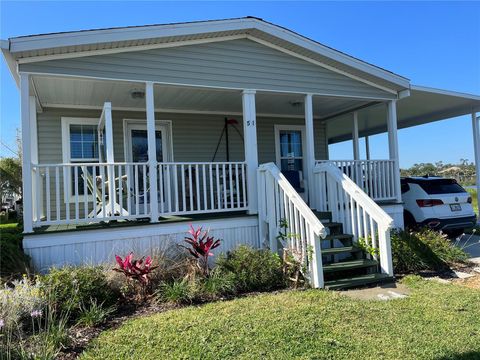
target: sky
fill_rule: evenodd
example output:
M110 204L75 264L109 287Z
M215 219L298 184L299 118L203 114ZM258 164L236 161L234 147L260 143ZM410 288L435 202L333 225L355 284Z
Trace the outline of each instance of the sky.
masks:
M300 1L192 2L88 1L79 2L69 1L44 2L8 1L0 0L0 39L32 34L110 27L177 22L247 16L255 16L285 27L341 51L409 78L414 84L480 95L480 2L304 2ZM399 130L400 167L408 167L415 163L432 162L456 163L461 159L474 160L471 121L470 115L406 129ZM16 129L20 127L19 100L18 90L2 57L0 72L0 156L12 156L8 147L15 150ZM384 133L370 138L371 158L386 158L388 151L387 137ZM353 159L351 142L330 145L330 159ZM361 145L361 156L365 156L363 139Z

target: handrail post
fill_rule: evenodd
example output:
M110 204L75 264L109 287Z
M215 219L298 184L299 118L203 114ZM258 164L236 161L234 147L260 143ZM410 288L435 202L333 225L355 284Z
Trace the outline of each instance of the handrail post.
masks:
M267 213L266 184L266 170L260 167L257 170L257 180L258 202L258 208L259 230L259 237L260 245L262 246L266 245L267 241L266 226L265 227Z
M324 288L324 279L322 257L321 248L320 237L314 234L313 231L310 231L309 237L312 243L310 245L313 250L311 261L311 267L310 271L312 278L312 284L314 288Z
M379 227L379 239L380 265L382 273L388 274L390 276L394 275L393 269L393 265L391 249L391 242L390 227Z

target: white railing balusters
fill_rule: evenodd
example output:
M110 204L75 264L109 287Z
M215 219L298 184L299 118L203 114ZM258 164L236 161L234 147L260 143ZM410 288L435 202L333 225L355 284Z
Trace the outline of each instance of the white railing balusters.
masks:
M345 229L353 235L355 241L364 240L366 244L379 250L379 254L380 265L382 272L393 276L393 268L391 256L390 231L393 226L393 219L377 204L346 174L340 170L337 164L323 162L315 166L314 171L315 183L322 183L326 177L326 186L320 189L319 204L320 211L328 211L332 213L332 219L342 223ZM378 168L377 164L367 164L371 169L371 173L378 173ZM378 187L373 187L374 194L379 195ZM325 192L329 195L325 197Z
M321 247L320 240L327 235L325 227L282 174L275 164L269 163L260 166L258 170L258 184L260 232L261 237L266 235L269 241L269 246L272 251L277 252L277 236L279 235L281 222L286 220L288 237L286 246L295 256L299 256L301 264L307 266L309 276L313 287L319 288L324 286ZM264 228L268 228L268 234L264 233ZM306 254L310 254L309 247L311 251L311 258Z
M395 190L394 161L392 160L317 160L316 164L330 163L336 166L349 177L365 192L373 199L377 201L391 201L397 198Z

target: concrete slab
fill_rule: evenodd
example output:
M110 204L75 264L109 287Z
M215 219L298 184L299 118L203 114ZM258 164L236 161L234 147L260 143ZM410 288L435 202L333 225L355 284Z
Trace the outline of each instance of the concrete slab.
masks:
M410 290L405 286L399 283L388 283L372 288L357 289L342 291L343 295L356 299L363 300L372 300L385 301L397 299L401 299L406 298L410 294Z

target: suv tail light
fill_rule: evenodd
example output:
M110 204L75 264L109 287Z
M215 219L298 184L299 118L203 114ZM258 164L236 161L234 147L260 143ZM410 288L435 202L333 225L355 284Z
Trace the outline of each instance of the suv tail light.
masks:
M472 197L468 197L467 202L470 204L472 204Z
M416 202L417 203L419 207L431 207L441 205L445 204L444 203L442 200L438 199L417 199Z

